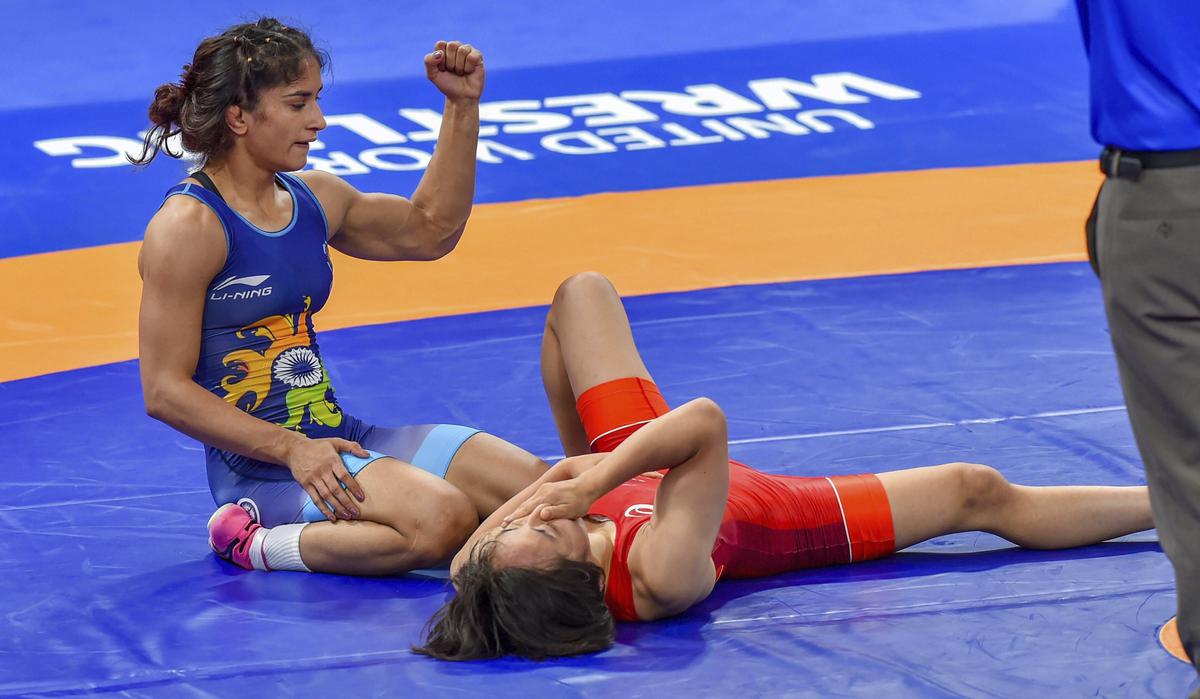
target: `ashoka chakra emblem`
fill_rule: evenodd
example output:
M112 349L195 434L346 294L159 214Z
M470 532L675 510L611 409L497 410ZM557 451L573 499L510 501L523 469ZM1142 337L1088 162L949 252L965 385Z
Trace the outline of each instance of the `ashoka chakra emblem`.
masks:
M311 387L320 383L323 377L322 365L313 351L307 347L296 347L283 352L275 361L273 373L275 379L289 386L299 388Z

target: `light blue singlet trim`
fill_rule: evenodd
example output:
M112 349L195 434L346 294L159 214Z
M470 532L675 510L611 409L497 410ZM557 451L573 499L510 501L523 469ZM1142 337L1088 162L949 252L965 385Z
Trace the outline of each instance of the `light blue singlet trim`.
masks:
M411 463L439 478L444 478L451 461L466 440L481 431L477 429L453 424L439 424L430 431L413 457ZM369 464L388 455L367 449L370 456L366 458L343 452L339 455L350 474L356 476ZM312 501L310 496L302 511L302 520L309 522L325 520L325 516Z
M231 207L227 208L252 230L261 235L269 237L280 237L290 232L298 220L298 212L300 203L290 181L285 177L277 175L277 180L283 183L292 200L293 210L292 218L287 226L280 230L272 232L264 230L256 226L238 212Z
M326 240L330 237L331 233L326 213L320 201L306 182L297 175L290 173L286 174L280 173L281 177L287 180L292 180L305 190L314 203L321 215L323 220L326 233Z
M412 464L440 478L444 478L452 459L465 441L480 431L474 428L451 424L439 424L428 434L412 459Z
M352 476L357 476L359 472L369 464L388 455L368 450L369 457L360 457L341 451L340 456L346 468ZM317 508L310 495L302 510L302 521L311 522L325 520L325 515ZM331 508L337 511L330 503L326 502ZM342 488L347 489L343 483Z
M195 199L203 204L211 210L220 223L225 237L226 247L226 255L228 256L232 248L232 240L231 233L226 222L212 204L199 194L192 192L193 188L200 190L204 188L190 183L184 183L181 189L177 189L173 191L169 191L163 201L164 204L170 197L178 195L185 195Z

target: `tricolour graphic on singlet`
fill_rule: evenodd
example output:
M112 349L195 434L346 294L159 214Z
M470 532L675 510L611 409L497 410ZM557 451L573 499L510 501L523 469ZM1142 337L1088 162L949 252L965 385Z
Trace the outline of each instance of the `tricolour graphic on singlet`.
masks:
M191 196L207 204L222 222L228 243L226 263L207 288L201 331L201 345L194 380L225 401L265 421L315 437L340 436L345 416L339 407L317 344L312 317L326 303L332 282L324 214L314 196L297 176L280 174L277 181L290 194L293 205L291 222L279 231L265 231L254 226L212 192L194 184L172 188L171 193Z
M310 298L306 296L301 313L270 316L241 328L235 334L238 339L256 338L268 341L265 346L255 343L244 349L235 350L223 356L222 363L230 371L219 381L220 388L225 391L224 399L243 410L284 427L306 431L303 427L314 425L337 427L341 424L342 414L333 397L333 391L312 339L310 327ZM274 410L262 415L264 403L273 408L278 405L280 396L287 413Z

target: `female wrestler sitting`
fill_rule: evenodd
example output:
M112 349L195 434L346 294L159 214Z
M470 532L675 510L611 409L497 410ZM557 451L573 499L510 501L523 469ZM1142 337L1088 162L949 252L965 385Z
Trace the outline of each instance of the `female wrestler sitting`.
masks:
M171 189L148 225L138 264L144 281L139 320L140 368L147 413L205 444L209 488L218 508L209 521L209 544L218 555L246 569L385 575L448 560L484 517L546 471L545 463L520 448L469 426L431 422L384 427L344 411L321 353L314 319L330 297L333 275L329 247L361 259L385 261L433 260L450 253L463 235L472 206L484 70L481 52L465 43L439 41L423 59L427 78L446 98L436 149L411 200L391 193L363 193L332 173L305 169L312 143L327 125L319 101L327 57L304 31L263 17L202 40L178 83L165 83L156 91L140 164L149 164L160 152L178 158L180 144L197 157L198 168ZM395 399L421 404L429 398L398 391Z
M715 402L702 397L670 411L638 355L620 298L604 276L586 273L567 280L557 292L547 320L541 360L546 391L568 457L492 514L455 557L450 571L459 593L433 617L422 653L451 661L516 654L533 658L599 651L613 643L613 621L652 620L679 614L709 595L719 578L763 576L791 570L879 558L932 537L970 530L988 531L1028 548L1063 548L1090 544L1153 527L1146 487L1028 487L1011 484L995 469L978 464L954 463L869 475L804 478L762 474L728 458L725 416Z

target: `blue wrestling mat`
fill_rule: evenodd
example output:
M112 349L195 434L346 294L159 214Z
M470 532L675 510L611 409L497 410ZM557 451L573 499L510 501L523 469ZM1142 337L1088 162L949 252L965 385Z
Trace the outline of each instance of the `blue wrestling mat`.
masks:
M198 470L198 447L141 414L135 362L5 384L6 398L32 415L6 424L12 468L4 484L3 594L9 631L0 642L6 694L62 695L89 689L123 695L340 692L394 697L401 687L426 687L431 692L649 697L691 686L765 695L862 696L1175 695L1191 670L1158 648L1153 635L1174 605L1170 568L1151 533L1074 551L1023 552L990 535L968 534L939 538L882 561L719 585L709 601L676 620L620 628L616 647L596 656L545 662L440 663L409 653L425 621L450 594L441 579L370 579L298 574L250 574L219 561L207 551L203 523L213 506ZM645 359L673 403L708 394L727 408L734 456L771 472L812 475L893 469L957 460L992 463L1017 483L1133 484L1142 476L1122 405L1090 271L1083 263L731 288L629 299L628 309ZM327 332L324 349L344 403L368 419L460 421L479 425L547 456L556 453L552 422L539 388L537 358L544 307ZM416 384L431 398L417 402L395 397Z
M426 621L451 593L437 574L385 579L242 571L210 554L204 525L212 510L200 446L144 413L136 360L1 382L5 454L0 489L0 696L414 696L1179 697L1196 684L1195 672L1163 651L1155 634L1176 608L1172 572L1153 531L1070 551L1024 551L988 534L962 534L930 540L886 560L720 584L708 600L677 619L619 627L615 647L596 655L547 661L438 662L411 653ZM623 3L574 9L548 2L409 8L264 2L253 10L302 19L335 56L326 110L368 117L322 134L322 152L359 188L409 193L421 175L422 121L438 103L412 61L395 65L396 45L419 58L432 39L462 35L486 50L489 83L485 101L538 100L542 113L571 95L617 94L651 114L639 126L664 146L587 154L601 125L575 122L532 133L493 122L496 162L479 164L479 201L490 203L776 179L1086 160L1096 150L1087 135L1084 65L1072 2L811 2L767 1L735 10L728 3ZM734 269L722 288L631 297L626 305L642 355L670 403L712 396L728 414L732 456L767 472L800 475L850 474L958 461L986 462L1021 484L1141 484L1145 479L1126 416L1096 281L1085 262L1061 263L744 285ZM17 53L34 56L47 39L21 22L56 28L55 41L77 52L0 74L1 176L0 258L61 254L134 241L180 166L161 162L139 175L120 165L74 166L72 160L113 158L124 141L136 137L152 87L175 76L200 37L247 16L242 3L210 2L186 10L138 1L121 11L29 5L0 31ZM538 361L545 306L322 331L322 353L344 409L374 424L448 422L478 426L550 459L561 452L541 387ZM761 106L743 119L829 108L850 112L831 133L812 128L802 152L779 146L781 135L686 144L682 130L712 135L738 115L738 95ZM825 82L812 76L850 73L875 82ZM104 342L104 309L98 309L94 342Z

